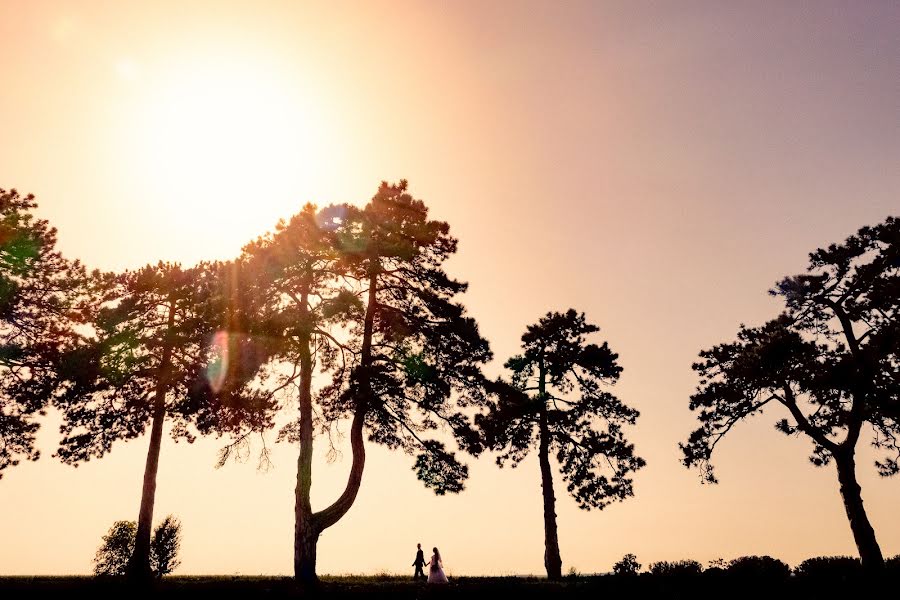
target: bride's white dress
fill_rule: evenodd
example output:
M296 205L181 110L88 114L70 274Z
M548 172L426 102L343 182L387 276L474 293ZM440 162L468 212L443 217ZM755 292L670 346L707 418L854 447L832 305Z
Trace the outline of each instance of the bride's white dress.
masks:
M427 581L430 584L445 584L449 583L448 579L445 574L442 568L442 562L439 556L433 555L430 562L430 569Z

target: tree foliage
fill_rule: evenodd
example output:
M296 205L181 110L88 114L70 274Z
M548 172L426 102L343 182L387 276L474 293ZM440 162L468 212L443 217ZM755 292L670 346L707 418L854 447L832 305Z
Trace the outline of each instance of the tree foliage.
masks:
M330 406L326 414L333 417L363 410L370 440L393 449L400 449L417 457L413 466L420 480L438 494L460 491L469 472L441 442L424 438L424 433L446 427L461 448L476 454L480 451L480 438L461 409L486 402L481 366L493 357L487 341L481 337L477 325L456 298L467 289L467 285L448 276L442 264L457 250L457 240L450 235L448 223L429 219L427 205L409 195L406 180L394 185L384 183L363 210L347 215L348 235L342 248L349 276L355 280L366 310L362 321L357 321L351 331L360 355L339 401Z
M813 446L811 461L818 466L829 463L836 455L853 452L864 423L870 424L874 434L873 445L883 453L876 466L885 477L897 473L900 450L897 440L900 424L900 334L897 311L900 300L900 221L891 217L877 227L865 227L842 243L811 253L808 273L783 279L771 293L785 300L785 313L759 327L741 327L735 342L720 344L702 352L694 368L700 375L700 384L689 405L697 412L701 425L682 446L685 466L699 466L706 481L716 482L710 462L716 444L740 421L760 412L769 404L782 405L790 416L779 421L776 429L788 435L806 434Z
M496 460L499 465L518 465L539 442L541 413L546 415L549 450L555 454L568 490L582 509L601 508L633 495L632 474L645 465L645 461L634 454L634 446L626 441L623 426L635 424L639 412L626 405L607 389L618 380L622 370L617 356L604 341L601 345L587 342L587 336L600 330L597 326L587 323L584 314L570 309L564 313L551 312L529 327L522 338L523 353L508 360L505 366L512 371L512 385L510 389L499 388L498 398L487 415L479 416L478 421L490 446L501 453Z
M16 465L20 459L35 460L40 456L34 444L38 424L34 419L54 398L60 387L58 368L60 355L75 339L71 309L76 301L79 278L83 271L79 263L67 261L56 249L56 230L44 220L35 218L34 211L37 206L33 196L21 196L17 191L0 189L0 478L5 468Z
M201 393L208 387L223 353L229 352L228 338L215 338L222 326L225 299L219 297L225 265L205 264L186 270L177 264L160 263L115 275L94 271L90 284L96 301L87 313L92 334L66 357L68 386L57 402L65 418L58 455L63 462L74 465L106 454L116 441L131 439L142 435L158 409L170 423L173 439L194 442L197 433L222 433L236 428L243 421L232 414L237 411L246 412L248 407L241 402L228 405L229 397Z
M785 301L783 314L759 327L740 326L736 341L720 344L700 353L701 361L693 366L700 376L699 387L690 400L690 409L697 411L700 425L681 446L686 466L699 468L705 481L716 482L710 460L716 447L736 424L772 405L783 407L788 416L778 421L776 428L786 435L804 435L812 442L811 462L819 467L835 461L847 516L864 565L871 569L883 569L883 558L872 527L865 512L856 475L855 453L864 425L871 427L873 445L880 454L875 464L881 476L896 475L900 456L900 331L897 317L900 300L900 220L888 218L883 224L863 228L843 242L811 253L807 273L782 279L771 293Z

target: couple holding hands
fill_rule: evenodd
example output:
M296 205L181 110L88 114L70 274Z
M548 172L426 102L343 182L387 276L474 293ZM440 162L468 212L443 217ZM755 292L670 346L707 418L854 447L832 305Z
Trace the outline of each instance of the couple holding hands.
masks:
M426 577L422 569L426 565L430 565L430 569L427 578L427 583L432 584L448 584L448 579L443 570L441 556L437 548L433 547L433 555L428 563L425 562L423 553L420 542L417 546L417 552L415 562L411 565L415 567L414 580L418 580L420 576L424 580Z

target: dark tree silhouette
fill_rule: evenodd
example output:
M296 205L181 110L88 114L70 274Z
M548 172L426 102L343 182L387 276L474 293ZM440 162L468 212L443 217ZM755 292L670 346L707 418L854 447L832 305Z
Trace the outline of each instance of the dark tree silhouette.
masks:
M719 441L739 422L771 404L782 406L790 416L778 422L777 429L788 435L806 435L813 443L812 463L820 466L835 462L843 502L863 566L874 571L884 568L884 560L873 529L866 514L856 476L855 452L865 423L873 429L873 445L884 454L875 464L883 477L897 474L900 455L900 331L896 314L900 297L900 221L891 217L876 227L864 227L844 242L811 253L808 273L783 279L771 293L784 299L787 308L781 316L757 328L740 327L736 342L721 344L700 353L701 361L693 366L701 378L697 392L691 398L690 409L699 411L700 426L682 446L685 466L700 468L705 481L716 482L709 460Z
M304 584L316 581L316 546L321 533L338 522L350 509L361 486L365 460L365 439L416 455L414 468L419 478L438 494L461 491L468 471L440 441L425 438L427 431L445 427L464 450L477 454L480 440L462 410L469 404L485 402L481 365L491 358L489 346L455 298L467 285L449 278L441 265L457 248L446 223L428 220L428 207L408 194L406 181L394 186L383 183L367 207L331 206L318 213L310 205L275 233L245 247L244 261L263 298L264 310L248 318L251 330L260 329L273 338L270 364L287 363L292 367L280 377L255 376L251 385L269 384L269 391L288 389L293 383L299 400L299 418L278 435L300 445L295 496L295 578ZM351 418L350 437L352 461L345 489L331 505L313 512L310 501L314 431L328 432L345 418ZM330 381L313 396L312 381L315 372L330 374Z
M65 260L55 248L57 232L44 220L36 219L33 214L36 204L33 195L22 196L15 190L0 189L0 478L4 469L17 464L21 458L36 460L40 454L33 444L38 425L34 419L52 399L60 384L57 368L61 351L76 340L72 327L71 308L76 301L82 269L78 263Z
M150 560L151 528L164 421L170 420L172 438L194 442L195 433L228 432L250 419L228 415L248 410L246 404L228 405L208 393L199 395L197 389L208 389L209 370L227 349L216 345L214 336L222 320L224 300L220 295L223 265L202 264L189 270L165 262L116 275L93 272L91 286L96 301L87 313L94 334L65 358L67 387L57 403L65 418L61 429L64 436L56 453L64 463L74 464L107 454L116 440L138 438L150 425L150 436L135 543L129 567L132 578L143 583L153 577Z
M287 223L279 223L275 233L262 237L245 247L241 263L244 267L240 288L256 296L253 301L257 311L244 315L243 322L252 339L265 339L268 366L256 375L256 382L269 386L268 393L272 400L272 410L285 410L297 401L300 414L279 432L278 438L299 444L295 501L295 533L294 570L297 581L315 581L316 547L321 530L310 502L315 414L312 384L315 373L325 374L350 367L352 349L338 338L337 331L361 313L361 305L356 295L338 286L341 269L335 236L341 234L346 207L330 207L320 212L308 204Z
M639 413L626 405L604 388L618 379L622 370L606 342L599 346L585 339L600 329L586 322L584 314L570 309L565 313L551 312L529 327L522 337L523 353L508 360L505 366L512 371L512 386L497 383L498 400L487 414L476 417L489 447L502 452L496 461L501 467L510 461L514 467L537 445L544 501L545 565L549 579L560 579L562 566L559 549L550 453L554 452L569 492L583 509L601 508L634 495L631 474L645 465L645 461L634 454L634 447L626 441L621 425L635 423Z
M116 521L104 537L101 545L94 557L94 575L100 577L119 577L127 575L129 562L134 550L137 525L134 521ZM151 562L152 570L157 579L174 571L180 564L179 554L181 539L181 524L173 515L169 515L155 528L151 541Z

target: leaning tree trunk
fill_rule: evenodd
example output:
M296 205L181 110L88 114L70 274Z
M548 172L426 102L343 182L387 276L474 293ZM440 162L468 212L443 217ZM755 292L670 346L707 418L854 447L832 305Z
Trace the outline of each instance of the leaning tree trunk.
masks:
M139 516L134 548L128 566L128 576L132 581L143 584L151 581L153 576L150 563L150 545L157 476L165 411L165 403L158 397L154 412L148 452L146 462Z
M539 459L542 481L545 540L545 550L544 561L548 578L552 580L559 580L562 576L561 570L562 566L559 547L552 474L549 458L549 434L548 419L546 407L542 406L540 411L539 434ZM541 402L544 402L545 375L541 369L539 385L540 389Z
M850 453L845 456L836 457L836 463L841 494L845 509L864 569L873 572L880 572L885 568L884 559L873 528L867 516L861 495L861 488L857 482L855 468L855 456Z
M168 390L168 377L173 348L171 339L166 342L157 375L157 385L154 398L152 427L145 468L141 502L134 548L127 569L129 579L138 584L146 584L152 581L153 574L150 563L150 545L157 476L164 420L166 415L166 406L165 401ZM171 332L174 328L176 307L174 299L170 298L167 331Z

